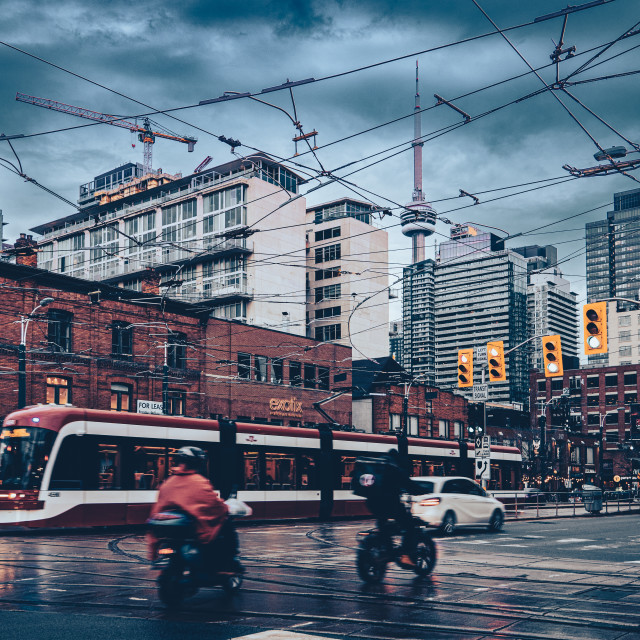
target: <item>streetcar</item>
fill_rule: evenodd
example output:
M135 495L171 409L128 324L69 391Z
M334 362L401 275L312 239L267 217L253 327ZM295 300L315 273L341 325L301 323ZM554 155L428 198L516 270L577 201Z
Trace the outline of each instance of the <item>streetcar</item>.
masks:
M232 492L253 508L253 519L326 518L367 515L363 499L353 495L350 488L354 461L360 455L379 455L395 447L408 458L413 476L474 474L474 444L455 440L362 433L333 430L327 426L300 428L240 422L95 410L59 405L38 405L11 413L5 418L0 437L0 529L86 527L143 524L155 499L158 487L169 474L175 452L184 445L195 445L208 451L208 476L224 498ZM491 446L492 487L504 489L516 488L520 480L521 454L516 447Z

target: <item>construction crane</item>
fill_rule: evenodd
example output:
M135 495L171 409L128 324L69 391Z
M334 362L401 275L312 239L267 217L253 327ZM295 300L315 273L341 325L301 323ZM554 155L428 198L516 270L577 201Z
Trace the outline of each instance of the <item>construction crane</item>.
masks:
M138 140L143 143L144 154L143 165L144 174L152 173L152 146L157 138L172 140L188 144L188 152L193 152L197 139L192 137L180 136L170 131L145 116L142 126L136 123L114 115L106 114L44 98L40 98L17 92L16 97L17 101L65 113L95 121L127 129L138 134Z

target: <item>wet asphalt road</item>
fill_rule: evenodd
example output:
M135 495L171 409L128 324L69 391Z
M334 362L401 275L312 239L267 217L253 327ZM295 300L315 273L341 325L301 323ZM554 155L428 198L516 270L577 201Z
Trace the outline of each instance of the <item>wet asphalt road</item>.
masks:
M170 638L238 638L292 640L311 638L490 639L513 638L640 640L640 515L629 515L508 522L500 535L471 530L437 542L439 557L434 575L424 581L399 568L390 569L382 586L365 586L359 581L354 566L355 533L367 527L366 522L310 523L252 526L240 530L242 554L247 570L243 591L229 600L219 589L205 589L186 602L180 613L167 613L155 596L155 575L144 561L144 542L140 533L79 533L0 537L0 638L7 639L69 640L81 638L155 640Z

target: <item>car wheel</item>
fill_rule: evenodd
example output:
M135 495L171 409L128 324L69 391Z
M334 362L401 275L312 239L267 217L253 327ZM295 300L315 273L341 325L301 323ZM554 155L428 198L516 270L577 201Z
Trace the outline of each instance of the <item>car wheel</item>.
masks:
M443 535L450 536L454 533L457 521L454 511L447 511L444 516L441 523L440 530Z
M504 514L497 508L493 513L489 522L488 529L491 533L497 533L501 531L503 527L504 521Z

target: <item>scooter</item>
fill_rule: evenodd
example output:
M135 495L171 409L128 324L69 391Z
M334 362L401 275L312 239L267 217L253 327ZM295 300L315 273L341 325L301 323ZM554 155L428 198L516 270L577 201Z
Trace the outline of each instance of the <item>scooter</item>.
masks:
M185 598L195 595L200 588L220 586L229 596L235 593L242 587L244 569L239 560L233 557L228 557L222 552L221 557L205 558L205 554L196 539L194 521L189 515L178 510L166 510L156 514L147 521L150 530L159 541L157 559L152 563L152 568L160 571L157 581L159 598L166 607L175 609L179 607ZM237 535L230 515L216 541L215 548L223 549L235 546L229 543L229 538ZM234 499L234 509L230 509L230 514L235 511L237 515L250 515L250 508L243 503ZM237 505L243 505L244 512Z
M394 523L387 523L383 530L376 529L360 532L359 547L356 558L356 566L360 578L367 583L378 583L383 580L389 563L394 562L401 568L412 570L420 577L424 577L430 574L436 565L437 557L436 547L431 535L422 525L421 521L414 518L414 529L411 533L412 546L407 552L413 564L407 566L401 562L402 550L402 530Z

